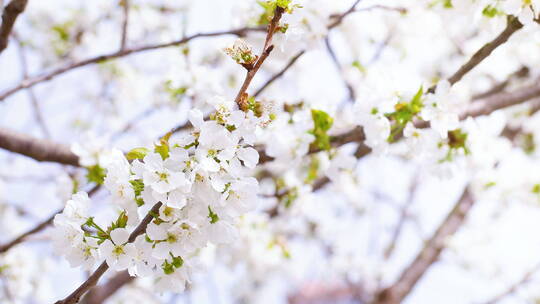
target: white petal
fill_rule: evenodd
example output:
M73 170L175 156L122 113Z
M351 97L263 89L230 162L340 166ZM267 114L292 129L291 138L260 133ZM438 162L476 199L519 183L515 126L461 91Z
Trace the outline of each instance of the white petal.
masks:
M110 234L112 241L117 245L121 245L127 242L130 234L125 228L118 228L111 231Z
M200 129L200 128L204 121L203 117L203 113L199 110L197 109L193 109L189 111L188 118L190 122L196 129Z
M259 156L258 152L254 149L250 147L246 147L248 148L242 148L238 150L237 154L239 158L243 161L246 166L250 168L254 168L258 162L259 160Z

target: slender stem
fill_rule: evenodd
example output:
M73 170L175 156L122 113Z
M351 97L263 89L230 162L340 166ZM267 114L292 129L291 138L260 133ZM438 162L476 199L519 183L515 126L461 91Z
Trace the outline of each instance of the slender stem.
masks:
M25 232L9 242L0 246L0 253L4 253L14 246L19 244L24 241L27 237L40 231L44 229L50 225L53 221L55 216L63 211L63 208L54 213L50 217L43 221L38 224L31 229ZM100 186L95 186L87 193L91 196L96 193Z
M524 274L520 280L509 286L506 290L499 294L495 296L491 299L485 302L485 304L495 304L499 302L505 298L511 295L516 292L519 288L526 284L532 279L533 275L539 271L540 269L540 263L538 263L531 269Z
M122 6L123 10L123 18L122 25L121 40L120 51L124 50L126 47L127 37L129 18L129 11L130 5L129 0L122 0L120 5Z
M46 73L29 78L15 86L1 93L0 94L0 101L23 89L33 87L34 85L48 81L67 72L72 71L78 68L112 59L123 57L133 54L153 50L181 45L191 40L204 37L213 37L225 35L231 35L242 36L251 31L260 31L260 28L253 28L245 27L240 29L225 31L204 33L200 33L185 37L181 39L165 43L147 45L138 47L128 48L115 52L94 57L71 63Z
M242 101L251 82L254 77L264 62L268 57L273 49L273 45L271 45L273 37L279 25L279 21L284 13L284 9L278 6L274 11L274 15L268 26L267 33L264 45L261 54L255 63L253 67L249 68L247 72L243 83L234 101L239 105L241 109L243 108Z
M18 17L25 9L28 1L26 0L12 0L4 9L2 16L2 23L0 27L0 54L7 47L9 39L10 34L13 28L15 22Z
M49 139L51 138L51 134L48 128L44 118L42 114L42 109L33 90L30 88L28 91L28 95L32 105L34 112L35 119L37 122L45 138ZM22 79L23 81L28 78L28 63L25 51L23 44L15 34L15 41L17 42L18 50L22 73Z
M81 297L91 288L96 285L99 280L103 274L107 271L109 267L106 262L103 262L79 287L64 299L58 301L54 304L73 304L78 303ZM137 237L145 232L147 226L153 218L153 214L157 213L162 205L162 202L156 203L145 217L133 231L130 235L128 239L128 243L134 242Z
M446 240L457 232L464 222L467 214L474 204L474 200L468 188L466 188L457 203L447 216L439 226L436 231L409 266L407 266L395 283L389 287L384 289L377 294L375 304L397 304L401 303L427 271L439 257L446 245Z
M299 58L305 54L307 52L304 50L302 50L292 57L285 67L275 74L269 79L255 92L253 96L257 97L258 96L269 86L275 81L284 75L286 71L290 69L296 62Z

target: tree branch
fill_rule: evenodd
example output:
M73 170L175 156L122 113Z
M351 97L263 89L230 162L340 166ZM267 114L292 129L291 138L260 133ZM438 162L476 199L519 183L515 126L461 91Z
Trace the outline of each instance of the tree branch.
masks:
M501 300L514 293L521 287L526 284L531 280L533 275L540 270L540 263L535 265L532 269L528 271L523 275L521 279L510 286L503 292L497 295L491 299L485 302L485 304L495 304L501 301Z
M485 59L498 47L503 44L517 31L523 27L523 24L519 21L517 17L509 15L507 18L507 24L505 29L494 39L482 47L462 66L447 80L452 84L454 84L460 80L466 74L479 64Z
M416 175L411 183L409 190L409 194L407 200L401 208L399 218L397 223L395 227L390 241L384 251L384 259L387 260L391 257L396 247L398 241L402 233L403 228L407 219L409 216L409 209L414 202L419 183L418 174Z
M78 156L71 151L69 147L49 140L35 138L29 135L5 128L0 128L0 148L27 156L38 161L56 162L57 163L75 166L80 166Z
M468 109L460 115L460 119L464 119L468 117L475 117L489 114L497 110L515 105L540 96L540 81L538 81L534 84L511 92L503 92L470 104Z
M22 242L30 235L34 234L42 230L48 226L53 222L55 216L63 211L63 208L54 213L54 214L44 221L40 223L33 228L17 237L11 241L7 243L0 246L0 253L3 253L7 251L14 246L21 243Z
M436 261L445 247L447 239L453 235L461 227L465 220L467 214L474 204L474 200L468 188L466 188L461 197L430 239L429 239L424 247L418 254L411 264L404 270L399 278L394 284L389 287L384 289L377 295L375 304L397 304L402 302L415 286L425 273Z
M339 74L348 92L348 97L349 101L355 101L356 98L354 89L350 83L348 82L343 73L343 68L340 63L330 43L328 35L327 35L324 40L327 51Z
M275 74L269 79L255 92L253 96L257 97L258 96L270 85L275 81L284 75L286 71L290 69L302 55L304 55L306 51L302 50L290 59L290 60L285 67Z
M29 89L27 92L34 111L34 116L37 122L40 127L44 137L49 139L51 138L51 134L48 128L42 113L41 107L33 90L34 89ZM14 33L15 42L17 42L18 50L22 73L22 80L28 78L28 64L23 44Z
M274 12L274 15L268 26L267 33L264 45L261 54L253 66L253 67L248 68L244 81L235 99L235 101L239 106L242 110L244 107L242 103L245 96L247 90L252 80L264 62L270 54L273 49L272 40L275 33L279 25L279 21L284 13L284 9L278 6L277 6Z
M5 244L0 246L0 253L4 253L14 246L19 244L24 241L27 237L40 231L44 229L52 223L56 215L62 212L64 208L62 208L54 213L54 214L28 231L20 235L11 241ZM96 193L100 186L95 186L87 193L91 196Z
M530 72L529 68L526 66L522 66L520 69L509 75L507 79L502 82L498 83L486 91L472 96L472 100L483 99L504 91L504 89L516 79L520 79L529 76Z
M5 128L0 128L0 148L13 152L21 154L40 161L54 162L76 166L80 166L78 162L78 156L73 153L68 147L48 140L38 139L22 133ZM460 115L461 119L489 114L496 110L515 105L540 96L540 82L536 84L510 92L501 93L471 104L467 110ZM331 137L331 143L333 147L338 147L345 144L354 142L360 144L358 157L364 156L370 153L370 149L363 142L365 138L362 127L357 127L350 131L336 136ZM273 158L265 154L263 147L257 147L260 157L259 163L263 163L274 160ZM320 152L321 150L317 148L310 148L309 154ZM420 123L417 127L424 128L428 126L427 123Z
M82 295L83 295L91 288L96 285L99 280L103 274L107 271L109 267L105 261L104 261L90 276L87 280L80 285L77 289L64 299L58 301L54 304L73 304L78 303ZM154 218L152 214L158 213L162 203L158 201L152 208L149 212L137 227L133 231L129 236L128 243L131 243L135 241L136 237L144 233L147 226L151 221Z
M16 86L1 93L0 96L0 101L2 101L9 96L23 89L32 87L37 84L48 81L60 75L78 68L112 59L123 57L133 54L147 51L181 45L191 40L204 37L212 37L224 35L231 35L242 36L251 31L260 31L260 28L252 28L246 27L238 29L227 31L204 33L200 33L185 37L179 40L160 44L155 44L131 48L127 48L113 53L102 55L71 63L46 73L29 78L23 81Z
M116 275L106 282L106 284L92 288L83 299L83 304L101 304L125 285L135 280L136 278L129 275L128 271L124 270Z
M18 17L25 9L28 1L26 0L12 0L4 9L2 16L2 23L0 29L0 54L8 46L9 36L13 28L15 22Z
M120 5L122 6L123 12L122 30L121 35L121 40L120 51L124 50L126 47L129 18L129 7L130 5L129 0L121 0Z

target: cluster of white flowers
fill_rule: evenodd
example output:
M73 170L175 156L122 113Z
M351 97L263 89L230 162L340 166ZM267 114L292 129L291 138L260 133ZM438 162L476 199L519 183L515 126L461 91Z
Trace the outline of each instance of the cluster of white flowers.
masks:
M257 200L258 181L249 174L259 160L258 152L252 147L258 129L268 121L268 115L256 115L250 109L246 112L236 109L236 104L217 97L210 102L216 109L210 120L204 121L202 111L190 110L189 118L194 130L188 135L173 141L166 137L162 138L153 151L143 148L134 149L126 155L117 150L112 152L105 163L107 173L104 182L105 187L112 193L112 200L120 211L117 219L107 227L100 226L89 214L91 201L85 192L79 192L68 202L62 214L57 215L54 222L57 230L54 235L57 247L73 266L81 265L88 269L92 268L98 261L105 260L112 269L119 270L128 269L131 275L142 276L155 276L158 290L182 291L196 262L198 251L210 242L216 244L230 242L236 235L235 220L253 207ZM159 202L163 203L158 214L151 214L154 218L147 227L146 232L129 241L131 231L149 212L152 207ZM130 163L127 158L134 160Z

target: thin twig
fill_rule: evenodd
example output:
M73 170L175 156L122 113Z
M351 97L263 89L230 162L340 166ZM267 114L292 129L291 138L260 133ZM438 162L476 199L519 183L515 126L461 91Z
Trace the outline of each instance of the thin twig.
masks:
M29 236L38 232L42 230L48 226L53 222L55 216L63 211L63 208L54 213L54 214L28 231L20 235L11 241L7 243L0 246L0 253L3 253L7 251L14 246L22 242Z
M507 24L505 28L499 35L476 51L470 59L456 71L453 75L448 78L449 84L454 84L461 80L463 76L464 76L479 64L485 59L490 56L493 51L497 48L502 45L517 31L523 27L523 24L517 19L519 18L509 15L507 17ZM429 92L434 93L436 89L436 86L432 86L428 91Z
M510 286L503 292L497 295L491 299L485 302L484 304L495 304L499 302L503 299L509 296L514 293L521 287L529 282L532 278L532 276L540 270L540 263L538 263L531 269L524 274L521 279Z
M263 48L261 54L253 66L249 68L247 72L243 83L234 101L239 105L241 109L243 108L242 101L244 98L247 90L252 80L264 62L268 57L273 49L272 40L275 33L279 25L279 21L284 13L284 9L278 6L274 11L274 15L268 26L267 34Z
M54 162L79 167L79 157L71 151L69 147L49 140L36 138L32 136L5 128L0 128L0 148L27 156L38 161Z
M48 218L37 225L28 231L20 235L11 241L5 244L0 246L0 254L7 251L14 246L24 241L27 237L40 231L44 229L48 226L53 222L55 216L63 211L63 208L54 213ZM87 193L91 196L96 193L100 186L95 186Z
M474 200L468 188L466 188L457 203L437 229L433 236L426 242L426 244L418 254L411 264L405 268L397 281L377 294L375 304L397 304L401 303L431 266L436 262L445 246L448 238L455 234L463 224L467 214L474 204Z
M285 67L275 74L262 85L262 86L252 95L256 97L258 96L269 86L275 81L284 75L296 62L301 56L305 54L306 50L302 50L290 59L290 60Z
M298 59L306 53L306 50L302 50L294 56L291 59L285 67L275 74L269 79L258 89L254 95L255 97L259 95L271 84L284 75L286 71L290 69L297 61ZM328 30L330 30L341 24L344 18L350 14L355 11L356 6L360 3L361 0L356 0L353 4L348 10L341 14L330 17L336 20L332 22L328 25Z
M495 85L489 89L481 93L472 96L472 100L484 99L485 98L501 92L505 89L516 79L526 78L530 73L530 69L523 65L520 69L509 75L507 79Z
M204 33L200 33L185 37L181 39L170 42L158 44L154 44L137 47L129 48L111 53L98 56L75 62L67 64L64 66L43 74L32 77L23 81L14 87L5 91L0 94L0 101L2 101L9 96L23 89L32 87L37 84L48 81L60 75L84 66L126 56L137 53L164 48L176 46L186 43L191 40L204 37L212 37L226 35L230 35L243 36L247 33L253 31L261 31L261 28L252 28L246 27L240 29L225 31Z
M482 47L471 57L469 61L459 68L448 80L452 85L462 79L461 78L475 67L491 54L496 48L503 44L517 31L523 27L523 24L519 21L517 17L511 16L507 16L507 24L504 30L493 40L488 43Z
M327 51L329 55L337 69L340 76L348 92L348 100L351 101L355 101L356 98L354 89L350 83L349 83L345 77L343 72L343 68L340 63L330 43L328 35L327 35L324 40Z
M107 271L109 267L106 262L103 262L89 277L86 281L82 283L79 287L68 296L65 299L55 302L55 304L73 304L78 303L81 297L91 288L96 285L99 280L103 274ZM133 231L130 235L128 239L128 243L134 242L137 237L145 232L147 226L154 217L153 214L157 213L162 204L161 202L157 202L152 208L141 222Z
M122 30L121 35L121 40L120 51L124 50L126 48L127 36L128 29L129 15L129 7L130 5L129 0L121 0L120 5L122 6L123 12Z
M342 23L345 17L354 12L355 12L357 5L362 1L360 0L356 0L353 4L348 10L341 14L336 16L332 16L335 20L328 25L328 28L329 30L334 28Z
M125 285L135 280L137 277L130 276L127 270L125 270L117 274L109 280L105 284L101 286L97 286L89 290L85 297L83 298L82 302L85 304L101 304Z
M0 128L0 148L27 156L39 161L55 162L75 166L79 166L78 157L66 146L48 140L38 139L29 135L5 128ZM468 109L461 114L459 118L475 117L488 114L494 111L524 102L535 98L540 97L540 82L536 84L510 92L501 93L471 104ZM353 142L362 144L365 138L362 127L357 127L350 131L336 136L331 137L331 143L333 147L338 147ZM260 163L264 163L273 160L273 158L265 154L263 147L257 147L260 155ZM359 156L366 155L371 151L363 145ZM320 152L321 150L317 148L310 148L309 154ZM421 123L416 126L425 129L428 125L426 123Z
M28 1L26 0L12 0L4 9L2 16L2 23L0 29L0 54L7 47L9 39L10 34L13 28L15 22L18 17L25 9Z
M411 183L409 191L409 195L405 203L401 208L399 219L396 225L394 230L390 241L387 247L384 251L384 259L387 260L391 257L392 253L393 253L403 229L405 222L409 215L409 209L413 203L415 198L418 187L419 180L417 174Z
M35 118L45 138L49 139L51 138L51 134L48 128L42 113L41 107L34 92L32 88L28 88L28 94L29 98L33 107L34 113ZM28 78L28 64L23 44L15 34L14 36L16 42L17 42L22 73L22 79L23 81Z

